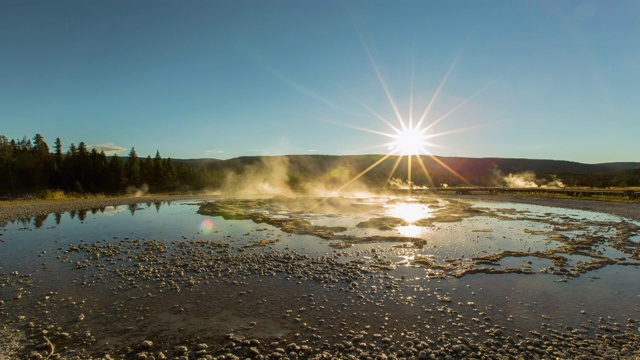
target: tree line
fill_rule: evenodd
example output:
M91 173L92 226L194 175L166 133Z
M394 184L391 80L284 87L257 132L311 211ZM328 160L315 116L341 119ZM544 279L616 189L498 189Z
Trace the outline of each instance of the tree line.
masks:
M71 143L65 151L60 138L56 138L52 150L39 133L32 138L10 139L0 134L0 193L11 193L30 192L51 189L57 189L69 192L90 193L119 193L148 186L150 191L197 190L216 187L220 182L221 177L218 170L201 167L194 167L181 163L175 164L171 158L162 158L158 150L154 157L139 158L133 146L125 158L116 155L108 156L102 151L98 152L94 147L90 149L83 141L77 144Z
M56 189L68 192L91 193L121 193L147 187L152 192L215 189L222 187L225 173L234 173L240 176L254 176L262 159L258 157L244 157L210 163L194 161L175 161L170 158L162 158L157 150L154 157L140 158L133 147L126 157L108 156L102 151L89 147L83 142L63 148L60 138L56 138L51 149L39 133L32 138L10 139L0 134L0 195L25 193L51 189ZM282 157L287 165L276 170L267 167L261 171L286 171L287 185L293 190L305 188L304 184L322 182L326 188L338 188L382 157L378 155L336 156L288 156ZM556 173L566 186L599 188L640 186L640 169L619 171L582 173ZM491 181L491 166L474 165L470 163L449 164L466 179L477 186L495 186ZM392 169L401 174L407 174L405 161L396 167L396 162L390 159L366 174L360 181L371 187L383 187ZM451 186L467 184L427 157L424 161L435 186L445 183ZM414 183L419 184L429 184L419 168L414 164ZM539 173L543 177L551 175ZM451 162L457 159L447 159Z
M598 173L582 174L570 174L572 173L559 174L559 178L563 180L564 184L568 186L596 188L615 188L640 187L640 169L632 169L630 170L622 170Z

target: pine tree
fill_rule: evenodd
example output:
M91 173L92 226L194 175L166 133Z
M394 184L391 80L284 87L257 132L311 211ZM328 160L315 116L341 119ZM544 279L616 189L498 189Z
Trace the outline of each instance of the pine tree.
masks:
M89 155L90 170L89 175L89 187L92 192L96 192L103 191L106 186L106 179L108 171L108 164L105 153L102 150L100 153L93 147Z
M36 187L41 188L46 188L49 184L51 176L51 170L53 166L50 155L49 148L44 139L40 134L36 134L33 139L33 145L31 151L34 162L32 172L32 177Z
M52 169L51 181L51 185L57 188L61 188L63 183L63 174L62 170L63 166L63 162L62 145L59 137L55 139L54 148L54 157Z
M50 154L48 145L46 143L43 138L40 134L36 134L33 139L33 150L38 158L48 160Z
M3 188L9 189L13 188L14 183L13 178L13 174L11 169L13 160L13 151L14 147L12 144L13 140L9 141L8 138L3 135L0 135L0 187Z
M162 169L163 167L162 173L163 177L164 189L166 190L170 190L174 189L177 185L177 172L175 167L172 162L171 158L166 158L168 159L163 160Z
M76 186L76 190L82 192L82 191L90 189L91 184L90 178L92 175L91 162L90 164L89 153L86 145L83 141L78 144L77 158L74 164L74 171L76 175L76 179L80 186Z
M147 156L144 161L140 161L140 168L141 178L143 183L152 184L153 178L153 161L151 157L152 156Z
M77 149L75 144L71 143L67 152L63 160L62 169L62 178L61 187L65 190L70 191L75 190L74 188L77 180L76 167L75 163L77 159Z
M160 189L164 188L163 168L162 163L162 159L158 150L157 150L156 154L153 160L153 178L152 185Z
M126 176L128 181L128 185L139 187L141 184L140 169L139 160L136 152L134 147L132 147L127 159L125 165Z
M127 181L125 169L125 165L121 158L116 154L111 158L108 166L109 172L109 189L112 191L120 191L124 190L127 184Z

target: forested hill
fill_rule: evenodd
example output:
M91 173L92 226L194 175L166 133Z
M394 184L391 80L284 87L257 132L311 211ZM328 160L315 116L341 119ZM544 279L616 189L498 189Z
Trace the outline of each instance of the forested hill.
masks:
M582 174L606 172L620 170L631 170L640 168L640 162L625 162L594 164L587 164L576 162L556 160L546 160L503 158L478 158L446 157L438 156L437 158L449 165L459 167L468 166L476 168L484 168L495 165L505 172L512 173L531 171L542 174L553 173L571 173ZM193 166L211 168L237 168L258 162L264 157L252 156L250 157L240 157L224 160L210 158L188 159L173 159L176 164L183 163ZM295 163L313 163L317 165L332 164L338 159L377 158L381 159L382 155L352 155L346 156L324 155L290 155L286 156L270 156L265 158L274 158L283 157ZM398 157L392 156L392 162Z
M421 156L422 163L432 179L430 184L419 161L413 158L412 165L412 179L416 184L439 186L444 185L510 186L509 175L522 178L539 185L551 184L557 180L568 186L604 187L617 186L640 186L640 162L593 164L554 160L491 158L435 157ZM382 159L384 155L354 155L344 156L322 155L287 155L289 156L249 157L240 157L227 160L209 159L189 159L173 160L178 164L183 163L193 166L211 169L221 169L240 174L275 171L286 172L292 185L299 185L308 182L313 183L319 180L334 185L347 181ZM369 186L384 186L398 160L398 156L390 156L362 177L362 181ZM398 164L392 177L406 180L408 169L407 161L404 157Z
M51 149L40 134L31 139L10 140L0 134L0 194L16 194L51 189L75 192L120 193L142 189L146 191L235 190L241 187L283 188L301 191L316 187L331 189L338 188L357 179L356 185L364 185L370 188L384 188L392 181L397 184L406 183L409 172L407 159L395 156L369 155L336 156L330 155L300 155L257 157L240 157L226 160L210 159L180 159L162 158L159 151L153 156L139 157L133 147L126 156L107 156L82 142L64 147L60 139L56 139ZM553 160L486 158L438 157L412 157L411 178L414 184L432 187L449 186L531 186L554 185L600 187L640 187L640 162L592 164Z

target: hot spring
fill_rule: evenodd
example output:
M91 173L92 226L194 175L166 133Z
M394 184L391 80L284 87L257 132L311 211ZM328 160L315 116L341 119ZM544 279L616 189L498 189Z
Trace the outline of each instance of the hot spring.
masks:
M466 201L429 196L356 198L291 198L280 196L263 199L218 198L207 202L193 201L140 204L52 214L0 223L0 314L4 335L25 346L28 357L54 357L217 358L224 355L257 358L387 357L444 358L516 357L563 358L637 355L640 302L640 223L615 216L577 210L498 202Z

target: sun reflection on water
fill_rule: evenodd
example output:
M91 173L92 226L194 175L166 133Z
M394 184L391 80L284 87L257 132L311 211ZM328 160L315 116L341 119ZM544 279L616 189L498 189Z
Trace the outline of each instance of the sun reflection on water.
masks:
M386 215L393 217L400 218L406 221L408 225L395 227L396 229L402 236L411 237L419 237L427 229L413 224L416 220L433 217L433 209L427 205L419 203L399 203L397 204L385 205L386 211Z
M387 208L386 214L390 216L400 218L411 224L416 221L420 219L433 217L432 210L428 205L417 203L401 203L397 204L389 205L384 206Z
M403 236L410 237L420 237L420 236L426 229L426 228L414 225L408 225L406 226L400 226L395 229Z

